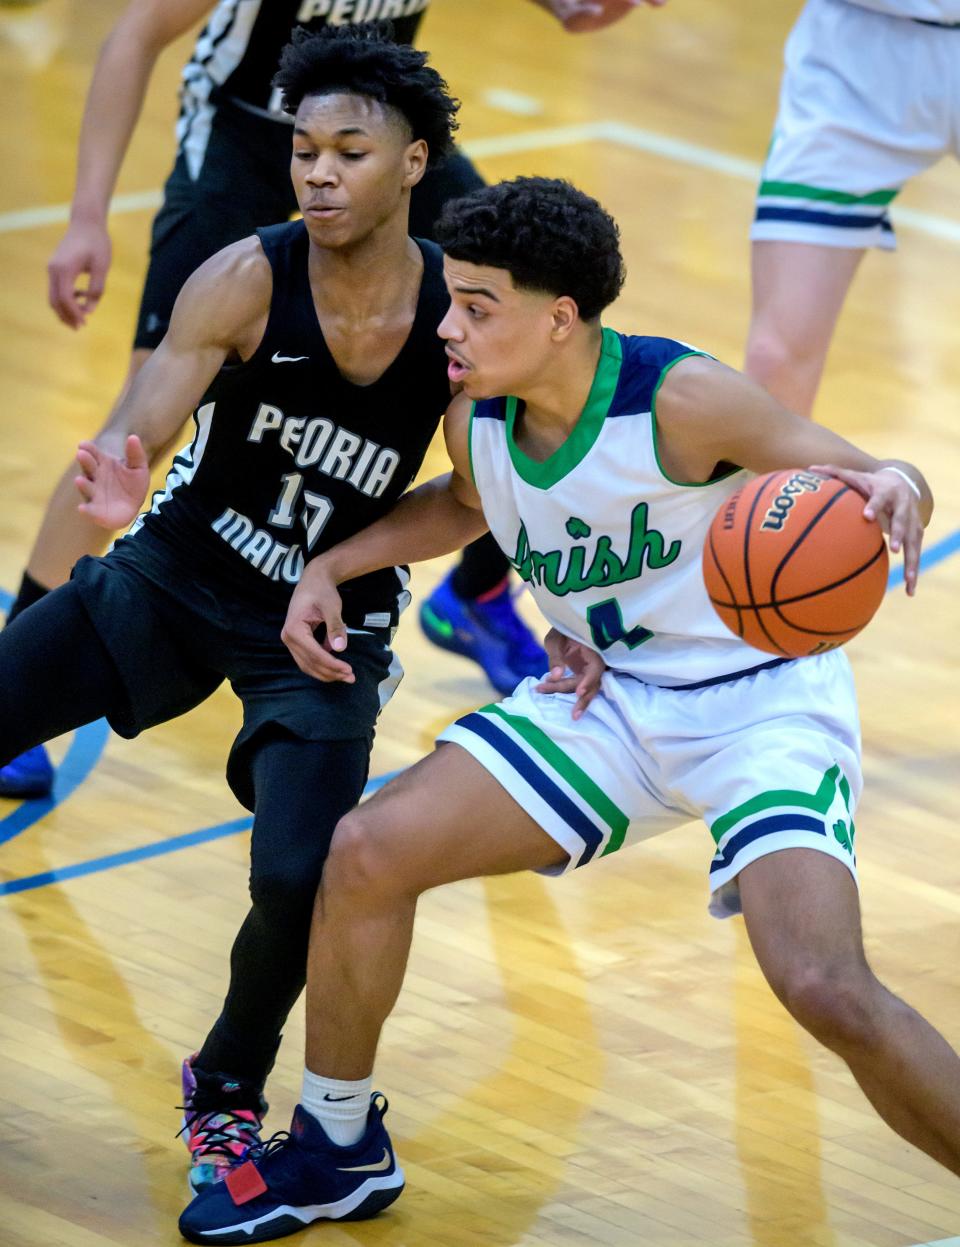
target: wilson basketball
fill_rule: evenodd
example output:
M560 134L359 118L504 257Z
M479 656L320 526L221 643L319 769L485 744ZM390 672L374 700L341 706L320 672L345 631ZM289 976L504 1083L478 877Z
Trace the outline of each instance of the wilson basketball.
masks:
M800 657L828 651L850 640L869 622L884 596L888 575L888 553L880 523L863 518L864 497L840 480L805 470L787 470L766 474L747 483L722 504L712 522L703 551L703 573L708 596L721 619L731 631L754 647L780 656Z

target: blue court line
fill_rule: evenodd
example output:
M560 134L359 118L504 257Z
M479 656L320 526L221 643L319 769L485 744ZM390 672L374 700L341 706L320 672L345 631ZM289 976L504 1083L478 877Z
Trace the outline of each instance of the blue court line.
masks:
M0 897L111 869L134 862L145 860L250 829L253 821L248 817L157 842L153 844L36 875L0 882ZM960 550L960 529L926 548L921 557L921 572L926 572ZM58 803L56 796L48 801L28 802L6 820L0 821L0 843L11 837L3 835L7 822L28 807L44 807L27 825ZM104 736L86 770L58 800L63 800L89 772L99 756L106 738L107 725L103 724ZM401 772L397 771L369 780L363 795L368 796ZM887 589L892 590L904 583L902 564L898 564L890 572ZM0 608L9 603L9 597L0 589ZM73 749L77 748L82 733L78 732ZM78 751L78 763L83 764L82 751ZM66 765L72 753L72 748L60 769ZM94 724L91 728L99 728L102 724Z
M73 865L0 883L0 896L32 890L51 884L106 871L128 864L161 856L234 834L250 830L253 821L250 816L241 818L137 848L103 856ZM362 795L369 796L401 772L395 771L369 780Z

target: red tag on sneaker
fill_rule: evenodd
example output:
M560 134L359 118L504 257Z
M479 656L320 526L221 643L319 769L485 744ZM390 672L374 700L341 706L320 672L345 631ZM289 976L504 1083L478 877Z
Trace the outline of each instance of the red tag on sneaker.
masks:
M224 1180L226 1186L233 1201L237 1205L242 1205L267 1191L267 1186L258 1171L253 1161L248 1161L241 1165L230 1169Z

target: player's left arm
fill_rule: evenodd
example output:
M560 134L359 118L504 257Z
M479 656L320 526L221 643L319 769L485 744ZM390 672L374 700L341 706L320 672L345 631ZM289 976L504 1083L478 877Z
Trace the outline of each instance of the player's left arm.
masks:
M759 473L807 466L841 478L865 497L864 516L877 519L889 535L891 551L903 550L906 592L915 593L923 531L933 513L933 494L917 466L897 459L878 460L827 428L792 413L743 374L705 357L683 359L666 376L658 394L655 414L660 458L669 476L679 481L708 481L718 464L729 463Z

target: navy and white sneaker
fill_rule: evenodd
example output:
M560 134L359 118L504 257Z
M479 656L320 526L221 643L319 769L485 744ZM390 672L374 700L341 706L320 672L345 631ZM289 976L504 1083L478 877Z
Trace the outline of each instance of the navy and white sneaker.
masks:
M229 1171L223 1180L199 1194L181 1214L178 1230L191 1243L246 1244L265 1242L295 1233L317 1220L358 1220L370 1218L396 1200L404 1187L404 1176L395 1159L391 1141L382 1123L388 1101L379 1093L373 1093L364 1136L351 1147L337 1147L329 1139L319 1122L300 1105L295 1110L290 1132L282 1132L249 1152L245 1161Z

